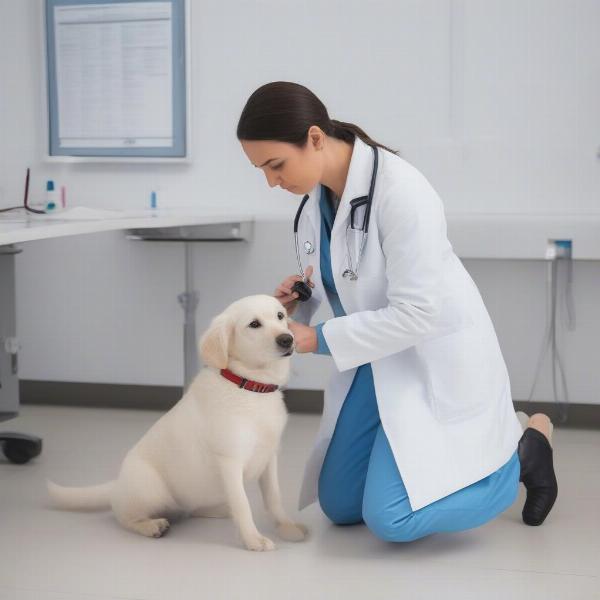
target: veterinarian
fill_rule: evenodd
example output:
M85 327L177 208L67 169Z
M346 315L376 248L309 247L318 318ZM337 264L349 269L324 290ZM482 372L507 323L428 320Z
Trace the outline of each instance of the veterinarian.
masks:
M364 522L375 535L387 541L409 541L437 532L464 530L480 526L501 514L517 499L520 480L528 491L521 517L529 526L543 523L557 496L548 416L539 413L531 417L524 432L513 407L509 377L492 323L476 286L449 244L442 201L423 175L395 152L375 141L354 124L331 120L323 103L306 87L291 82L274 82L258 88L247 101L238 123L237 136L252 165L263 170L268 183L307 197L297 223L300 259L313 296L301 303L291 287L303 277L294 274L281 282L274 294L288 310L296 351L331 355L337 369L325 391L324 410L317 439L306 467L300 500L301 509L317 500L330 521L340 525ZM352 199L367 197L373 177L375 148L378 158L367 237L348 227ZM324 298L330 303L334 317L313 327L309 322ZM358 269L358 277L348 277L345 271Z

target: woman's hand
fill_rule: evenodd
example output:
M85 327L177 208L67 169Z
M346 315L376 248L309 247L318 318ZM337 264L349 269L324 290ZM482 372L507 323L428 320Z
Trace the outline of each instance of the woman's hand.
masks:
M296 311L298 303L298 296L297 292L292 292L292 287L296 281L302 281L302 277L299 275L293 275L286 278L277 288L274 293L274 297L277 298L286 309L289 317ZM305 271L309 287L314 288L314 283L310 279L313 272L313 268L310 264Z
M318 347L318 340L316 330L316 328L299 323L289 319L288 323L288 327L294 336L295 340L295 349L298 353L315 352Z

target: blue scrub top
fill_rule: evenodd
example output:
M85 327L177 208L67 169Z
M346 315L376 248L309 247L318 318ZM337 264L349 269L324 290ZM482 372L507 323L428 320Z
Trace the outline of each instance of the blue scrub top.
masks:
M322 280L328 298L333 310L335 317L346 316L338 295L332 273L330 248L331 234L335 216L332 202L330 198L330 190L324 186L321 186L321 193L319 202L321 217L320 246L320 267ZM323 322L315 326L317 334L318 347L315 353L320 354L331 354L326 341L322 332Z

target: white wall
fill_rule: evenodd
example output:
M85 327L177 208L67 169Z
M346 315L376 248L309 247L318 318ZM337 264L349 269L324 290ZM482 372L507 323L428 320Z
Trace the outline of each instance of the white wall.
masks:
M273 0L229 2L192 0L192 165L47 164L43 162L41 3L37 0L0 0L0 207L21 203L25 167L32 167L32 193L41 193L49 177L67 186L70 203L100 207L145 207L151 189L156 189L162 205L228 204L272 213L274 220L257 224L255 243L250 247L209 243L196 246L196 279L201 301L198 317L199 333L228 302L250 293L270 293L281 278L296 271L290 221L299 199L267 186L263 174L249 164L235 137L236 122L249 93L265 82L280 79L304 83L324 101L332 117L357 123L376 139L394 148L424 172L443 198L448 213L599 214L600 170L596 155L600 125L599 41L600 3L594 0L411 0L282 2ZM109 233L29 243L17 259L18 325L21 344L21 378L28 379L177 385L182 381L181 310L175 297L183 288L183 245L126 242L122 234ZM510 371L515 399L525 397L532 378L544 324L544 265L533 261L465 261L491 312ZM597 402L600 392L594 357L600 331L596 311L600 290L599 263L577 264L575 278L578 329L565 338L565 356L573 402ZM332 365L328 358L307 355L294 358L295 375L290 387L321 388ZM315 321L331 316L328 307L321 307ZM538 398L551 398L547 380Z

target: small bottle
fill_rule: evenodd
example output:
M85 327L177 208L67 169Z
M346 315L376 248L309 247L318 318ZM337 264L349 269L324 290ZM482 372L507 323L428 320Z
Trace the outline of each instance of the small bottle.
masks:
M50 212L54 211L59 210L60 206L59 201L59 196L58 192L55 188L54 181L48 179L46 189L46 200L45 207L46 211Z

